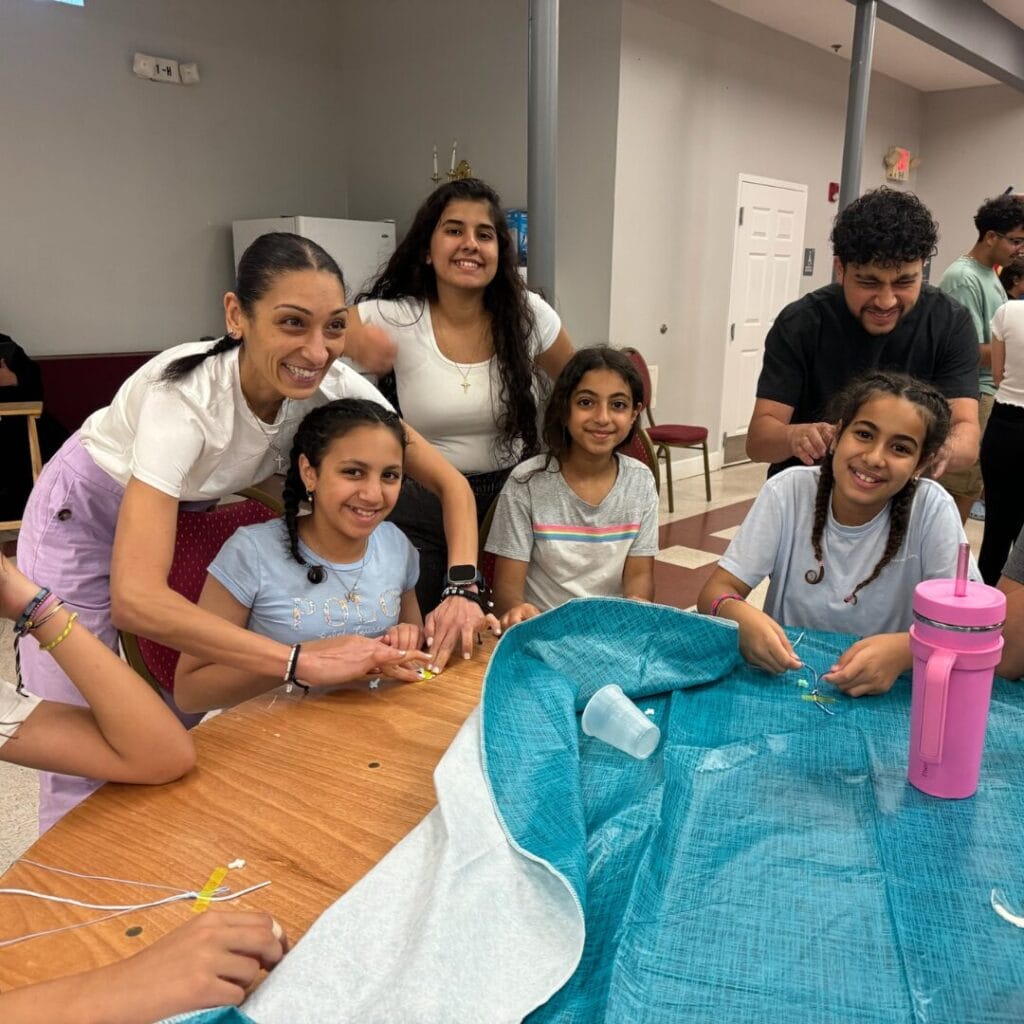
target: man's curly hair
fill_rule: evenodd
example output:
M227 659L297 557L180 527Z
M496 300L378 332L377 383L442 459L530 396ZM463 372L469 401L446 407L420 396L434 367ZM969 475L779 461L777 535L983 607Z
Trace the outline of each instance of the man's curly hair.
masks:
M936 253L937 227L929 211L914 194L883 187L866 193L852 202L836 216L831 236L834 253L843 265L875 263L884 267L891 267L926 259Z
M978 233L978 241L982 240L987 232L992 231L1002 235L1024 225L1024 199L1016 195L1005 194L986 200L979 208L974 218L974 223Z

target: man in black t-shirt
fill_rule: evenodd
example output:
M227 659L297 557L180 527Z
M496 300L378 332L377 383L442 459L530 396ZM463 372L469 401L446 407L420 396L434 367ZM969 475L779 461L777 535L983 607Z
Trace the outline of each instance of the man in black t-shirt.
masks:
M937 234L931 215L914 195L883 188L862 195L837 216L832 234L837 283L818 289L783 308L768 334L755 405L747 433L746 452L753 461L771 461L770 475L790 465L812 465L827 455L835 427L824 420L830 399L852 379L870 369L899 370L936 385L951 402L952 427L947 447L931 474L970 466L977 458L979 443L978 406L978 342L969 314L958 302L922 281L924 260L934 253Z

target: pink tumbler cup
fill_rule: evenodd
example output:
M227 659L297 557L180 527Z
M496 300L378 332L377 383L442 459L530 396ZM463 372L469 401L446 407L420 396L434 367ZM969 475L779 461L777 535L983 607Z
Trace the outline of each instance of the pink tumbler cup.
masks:
M992 586L964 580L935 579L922 582L916 587L913 602L914 621L910 629L913 669L908 779L918 790L939 798L967 798L977 791L995 665L999 662L1003 645L1001 633L1006 611L1006 596Z

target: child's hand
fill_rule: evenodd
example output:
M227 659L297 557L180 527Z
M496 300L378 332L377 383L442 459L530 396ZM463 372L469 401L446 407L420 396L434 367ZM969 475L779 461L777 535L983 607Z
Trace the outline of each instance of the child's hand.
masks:
M852 697L888 692L897 677L913 665L908 633L893 633L867 637L855 643L846 650L832 669L821 678Z
M514 606L501 616L499 625L502 630L507 629L516 624L527 620L541 614L540 610L534 605L528 602L524 602Z
M730 602L729 615L739 624L739 646L741 654L747 662L773 674L777 674L801 667L802 663L795 653L782 627L763 611L739 602Z
M416 651L422 646L422 630L420 626L410 623L400 623L388 629L381 641L399 650Z
M425 663L430 659L425 655L391 646L383 640L357 635L341 635L303 644L298 663L297 678L306 685L332 687L369 676L387 675L412 681L416 678L414 671L394 676L391 670L412 661Z
M420 680L419 670L429 666L430 655L426 652L412 650L408 651L403 650L395 653L401 653L401 659L378 667L371 670L371 675L393 679L404 682L416 682Z
M155 1020L180 1013L224 1005L239 1005L262 969L270 969L281 960L287 948L287 939L275 937L273 919L266 913L211 910L197 916L131 958L94 973L80 976L85 983L97 982L96 1005L109 1007L110 1012L99 1014L105 1020Z

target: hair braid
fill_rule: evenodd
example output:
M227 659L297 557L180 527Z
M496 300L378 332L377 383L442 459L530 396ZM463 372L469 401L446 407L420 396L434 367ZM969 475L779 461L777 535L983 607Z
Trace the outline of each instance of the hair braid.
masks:
M229 351L241 345L242 339L225 334L213 345L203 352L181 357L168 364L160 378L160 382L174 382L182 379L187 376L198 366L207 359Z
M299 553L299 541L297 521L301 501L305 494L305 490L299 473L297 445L293 444L293 449L282 493L284 511L283 516L288 534L288 542L291 555L297 563L304 566L308 564Z
M898 552L905 537L910 518L910 514L918 482L912 478L890 502L890 522L886 545L882 555L870 575L859 583L845 600L848 604L856 604L858 591L873 582Z
M811 541L815 558L818 563L817 571L807 570L804 577L807 584L816 585L822 582L825 576L824 558L822 541L828 513L834 481L834 476L831 456L827 456L820 466L820 472L815 501L815 507Z

